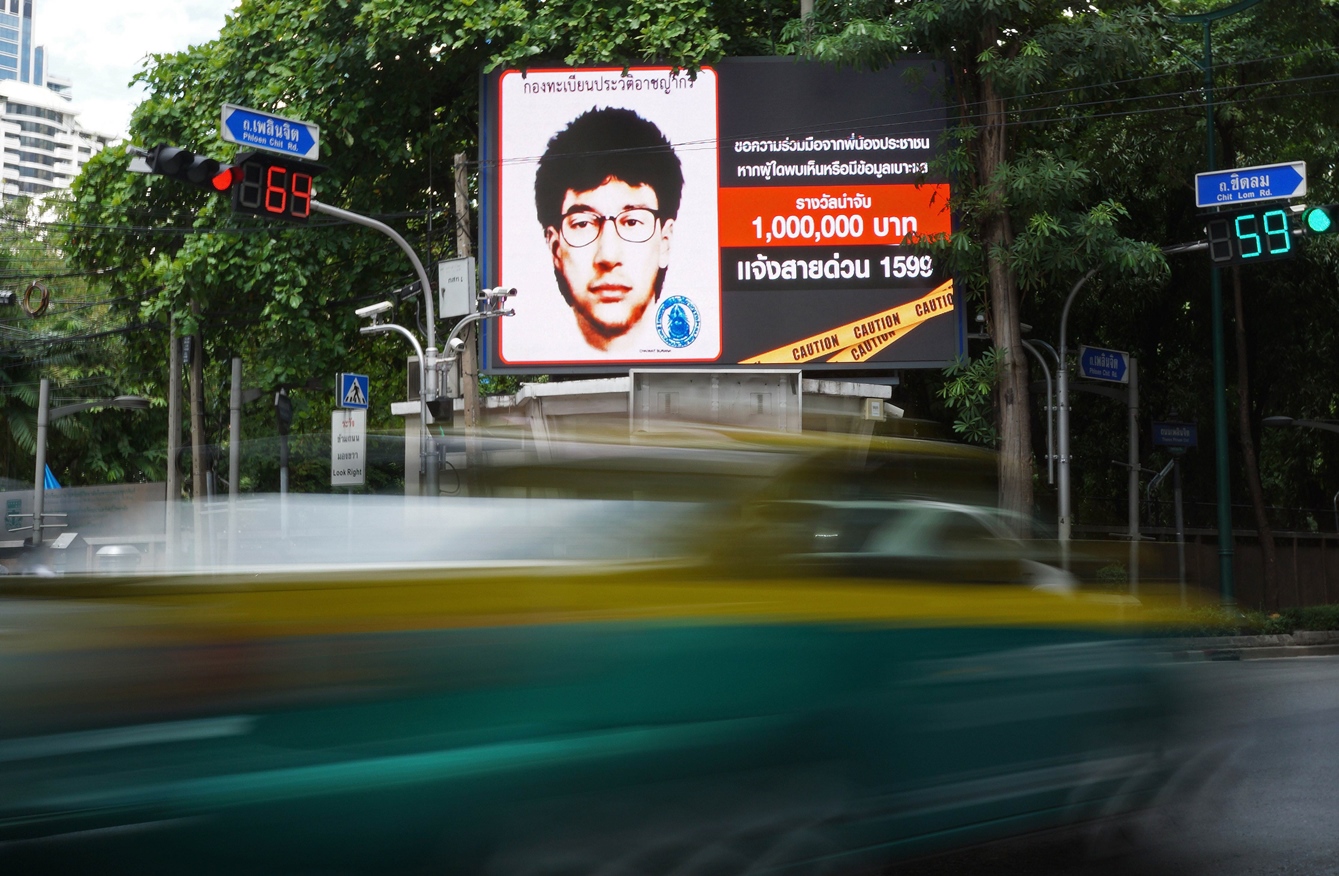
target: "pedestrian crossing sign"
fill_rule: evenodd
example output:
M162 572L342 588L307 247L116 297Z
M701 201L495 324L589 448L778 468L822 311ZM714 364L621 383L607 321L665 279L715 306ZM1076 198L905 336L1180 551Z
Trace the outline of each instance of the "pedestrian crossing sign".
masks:
M367 409L369 405L369 379L367 375L348 373L337 373L337 407L347 409Z

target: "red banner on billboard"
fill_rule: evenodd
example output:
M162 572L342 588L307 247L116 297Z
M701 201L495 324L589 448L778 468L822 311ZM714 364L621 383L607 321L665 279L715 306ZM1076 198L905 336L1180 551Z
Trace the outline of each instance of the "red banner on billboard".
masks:
M951 224L948 206L949 185L943 184L910 184L863 186L818 186L751 188L722 188L719 194L719 232L721 247L871 245L898 245L908 239L950 234Z

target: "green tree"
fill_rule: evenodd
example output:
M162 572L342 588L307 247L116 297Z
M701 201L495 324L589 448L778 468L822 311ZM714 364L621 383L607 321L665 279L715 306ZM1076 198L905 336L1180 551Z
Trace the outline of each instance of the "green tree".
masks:
M142 392L143 379L120 364L127 336L141 328L118 313L88 272L76 270L61 247L60 199L51 196L38 205L21 198L7 202L0 211L0 285L14 292L20 302L4 312L0 346L0 408L6 427L0 434L0 476L24 483L32 482L39 379L50 378L52 407L70 401ZM162 445L143 415L117 411L102 414L65 418L53 423L47 440L48 464L62 483L103 483L160 478L163 468ZM46 221L54 213L56 222Z
M875 68L907 55L923 54L943 59L951 69L950 103L957 114L954 143L941 169L953 175L959 232L951 243L942 243L969 298L985 304L988 329L999 352L996 404L1002 506L1029 514L1033 504L1032 446L1027 358L1021 346L1021 317L1026 295L1070 284L1090 268L1105 268L1120 281L1156 279L1166 268L1157 247L1128 235L1122 225L1128 214L1122 203L1103 196L1095 171L1064 145L1063 132L1084 125L1096 88L1127 71L1138 71L1158 54L1158 17L1148 7L1128 2L1076 8L1070 3L1027 0L923 0L913 4L860 0L816 9L813 19L793 22L785 32L793 49L826 60ZM1045 131L1030 130L1030 121L1047 120Z
M132 118L129 146L180 145L227 160L234 148L218 139L220 104L237 103L314 121L322 127L322 162L328 169L316 180L319 200L381 218L398 228L427 261L453 254L452 155L477 151L479 72L501 64L667 62L687 67L732 54L768 52L785 14L740 3L718 4L695 0L599 4L583 0L536 5L511 1L443 4L394 0L353 4L338 0L243 0L214 41L174 54L153 56L138 77L149 93ZM162 178L127 173L128 148L113 148L93 158L73 187L67 249L77 269L119 266L100 286L108 298L121 301L124 317L157 330L128 342L124 367L153 377L154 393L164 396L167 328L203 336L215 434L230 356L243 356L250 385L304 387L312 377L342 370L367 371L380 398L398 397L405 348L394 339L362 340L352 310L414 280L408 264L386 239L369 230L317 220L302 229L232 216L224 200ZM300 388L295 432L326 430L318 405L304 404ZM372 412L372 429L395 426L383 405ZM411 301L396 314L401 321L415 321Z

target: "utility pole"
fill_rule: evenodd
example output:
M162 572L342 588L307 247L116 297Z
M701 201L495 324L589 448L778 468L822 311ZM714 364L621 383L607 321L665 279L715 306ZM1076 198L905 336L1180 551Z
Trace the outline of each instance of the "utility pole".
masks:
M205 559L204 514L203 502L206 496L206 481L204 467L204 443L205 437L203 402L203 354L202 335L198 329L199 303L192 300L191 311L196 318L197 330L191 337L191 350L189 380L190 406L190 429L192 445L192 495L194 562L197 567L203 566Z
M1128 448L1129 452L1127 473L1128 493L1128 524L1129 548L1128 565L1129 588L1131 595L1138 595L1139 581L1140 516L1139 509L1139 479L1140 471L1138 418L1139 410L1138 359L1132 354L1129 358L1129 379L1127 393L1128 435Z
M168 401L167 458L165 521L165 552L169 561L175 559L176 543L179 527L179 512L181 493L181 478L179 460L181 447L182 367L181 338L177 330L177 323L174 317L170 324Z
M476 326L470 326L464 339L465 345L461 352L459 365L462 393L466 449L466 477L473 483L473 472L479 460L478 436L480 399L478 386L479 356ZM472 255L472 229L468 199L468 181L465 153L457 153L454 157L454 178L456 225L456 256L462 258Z
M191 415L190 427L192 444L192 479L193 501L198 503L206 496L205 461L205 435L203 385L203 343L202 335L197 327L196 333L191 336L191 353L189 384ZM197 302L192 302L191 309L198 322L199 306Z
M1235 553L1232 529L1227 416L1225 351L1221 274L1219 268L1211 263L1210 275L1214 391L1214 425L1216 456L1217 516L1218 527L1220 600L1225 605L1235 604L1235 582L1234 571ZM1173 16L1175 21L1202 25L1203 39L1203 60L1200 67L1204 77L1206 120L1205 129L1207 170L1216 171L1214 106L1215 102L1212 54L1211 25L1216 20L1245 11L1262 0L1239 0L1228 6L1201 14Z

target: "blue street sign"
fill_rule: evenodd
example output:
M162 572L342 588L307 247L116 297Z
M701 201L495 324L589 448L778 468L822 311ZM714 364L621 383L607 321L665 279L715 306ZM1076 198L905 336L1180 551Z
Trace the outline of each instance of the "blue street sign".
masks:
M1079 356L1079 370L1082 377L1090 379L1121 383L1129 383L1128 354L1125 352L1085 346L1081 346Z
M221 123L222 137L225 141L252 148L274 152L296 158L315 161L319 156L319 127L311 123L288 118L257 110L224 103L222 110Z
M336 382L337 388L337 396L336 403L337 407L347 409L367 409L369 405L369 378L365 375L349 373L338 373Z
M1173 448L1192 448L1197 447L1197 424L1193 423L1171 422L1153 422L1152 445Z
M1223 206L1260 201L1300 197L1306 194L1306 166L1304 161L1291 162L1196 174L1196 206L1202 208Z

